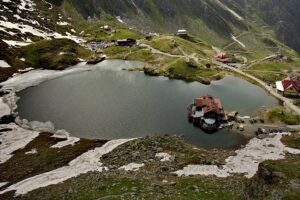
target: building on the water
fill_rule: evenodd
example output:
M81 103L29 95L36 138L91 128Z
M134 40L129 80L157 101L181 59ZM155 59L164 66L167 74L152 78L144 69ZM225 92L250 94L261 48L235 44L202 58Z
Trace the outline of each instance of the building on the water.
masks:
M193 104L191 104L188 108L188 115L189 121L193 123L194 125L199 126L204 129L207 130L216 130L219 126L222 121L226 118L224 110L220 99L219 98L215 98L209 95L205 95L203 96L195 99Z

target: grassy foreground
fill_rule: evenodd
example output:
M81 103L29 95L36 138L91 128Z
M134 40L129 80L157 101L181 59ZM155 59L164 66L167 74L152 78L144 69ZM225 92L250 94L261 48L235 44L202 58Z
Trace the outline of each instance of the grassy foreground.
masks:
M208 164L217 158L224 159L234 152L219 150L209 150L194 148L175 137L163 136L142 138L122 145L101 159L105 166L109 166L110 170L102 172L90 172L68 180L62 183L35 190L17 198L26 200L45 199L57 200L62 199L84 200L105 199L165 199L188 200L209 199L216 200L239 199L243 200L252 199L262 200L277 199L277 198L294 200L298 199L300 186L300 155L288 155L285 159L273 161L266 161L260 164L257 175L250 179L237 175L226 178L218 178L213 176L203 177L205 176L180 177L174 176L171 172L189 164L204 163ZM26 146L24 150L19 150L9 163L23 163L22 159L29 157L35 161L41 160L44 164L49 155L50 169L40 168L35 164L24 169L24 164L8 167L2 166L6 171L4 175L12 174L4 180L14 182L29 176L24 173L30 169L33 173L32 175L41 173L62 166L76 156L72 154L74 147L76 155L83 151L102 144L85 141L77 144L73 147L65 147L59 151L54 149L47 150L48 147L55 143L57 139L50 138L47 134L43 134ZM145 162L146 166L135 172L126 172L117 168L129 162ZM300 148L299 135L294 133L293 135L283 137L282 142L286 145L295 148ZM158 158L154 158L155 153L161 151L169 152L174 157L172 162L160 162ZM14 199L12 191L3 195L0 195L0 199ZM37 148L39 153L32 155L25 155L23 154L32 148ZM13 174L20 178L14 178ZM18 175L25 174L21 177ZM48 165L41 165L45 167Z

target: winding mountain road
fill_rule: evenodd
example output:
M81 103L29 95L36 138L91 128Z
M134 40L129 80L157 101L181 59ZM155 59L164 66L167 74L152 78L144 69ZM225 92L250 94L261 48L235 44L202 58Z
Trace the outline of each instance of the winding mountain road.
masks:
M300 108L293 104L293 102L289 99L285 97L284 98L281 94L277 93L277 91L261 80L257 78L252 75L245 72L236 68L232 67L218 61L214 60L213 63L219 66L230 70L236 72L249 78L257 82L267 91L273 96L283 102L286 107L293 111L298 115L300 116Z

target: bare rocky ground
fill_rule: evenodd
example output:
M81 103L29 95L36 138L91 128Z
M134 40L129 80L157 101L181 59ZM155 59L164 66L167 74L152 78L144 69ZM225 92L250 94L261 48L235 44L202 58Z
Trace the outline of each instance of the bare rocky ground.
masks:
M242 175L236 175L223 178L218 178L214 176L199 176L177 177L173 172L189 164L222 165L227 157L236 153L232 150L201 149L185 143L180 138L172 136L157 136L137 139L121 145L98 159L109 169L101 172L88 172L60 183L36 189L23 195L15 196L13 190L0 195L0 199L154 199L260 199L281 199L286 196L290 199L297 199L295 195L299 194L300 171L299 166L300 159L299 155L288 155L285 159L274 161L266 161L260 164L258 172L253 178L248 179ZM1 173L0 182L10 182L1 188L2 189L20 181L64 166L85 152L104 145L105 141L99 141L81 140L73 146L69 145L59 149L49 148L54 144L64 139L53 138L49 133L41 133L38 137L28 144L25 148L15 151L13 157L4 163L0 164ZM299 134L283 137L282 142L294 148L299 148ZM141 167L127 171L119 168L130 163L145 164ZM171 156L163 162L161 157L156 157L159 152L164 152ZM25 154L35 148L37 153Z

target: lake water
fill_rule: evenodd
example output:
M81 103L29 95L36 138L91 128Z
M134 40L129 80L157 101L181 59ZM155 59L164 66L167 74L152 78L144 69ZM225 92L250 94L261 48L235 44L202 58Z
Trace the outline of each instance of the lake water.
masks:
M196 145L206 147L230 147L240 144L245 139L239 134L223 130L213 134L207 134L187 122L187 106L197 97L205 94L209 94L221 98L225 110L236 110L243 115L250 115L262 107L276 105L277 101L262 89L241 79L229 76L208 86L196 82L188 83L178 80L170 80L164 77L154 77L146 76L141 72L129 72L121 69L126 68L141 66L140 62L116 60L109 60L98 64L99 67L95 70L66 76L45 82L37 86L23 90L17 95L22 98L18 101L18 111L21 118L25 118L29 120L50 121L55 124L56 129L65 129L73 135L78 137L104 139L128 138L159 134L170 134L183 135L185 140Z

